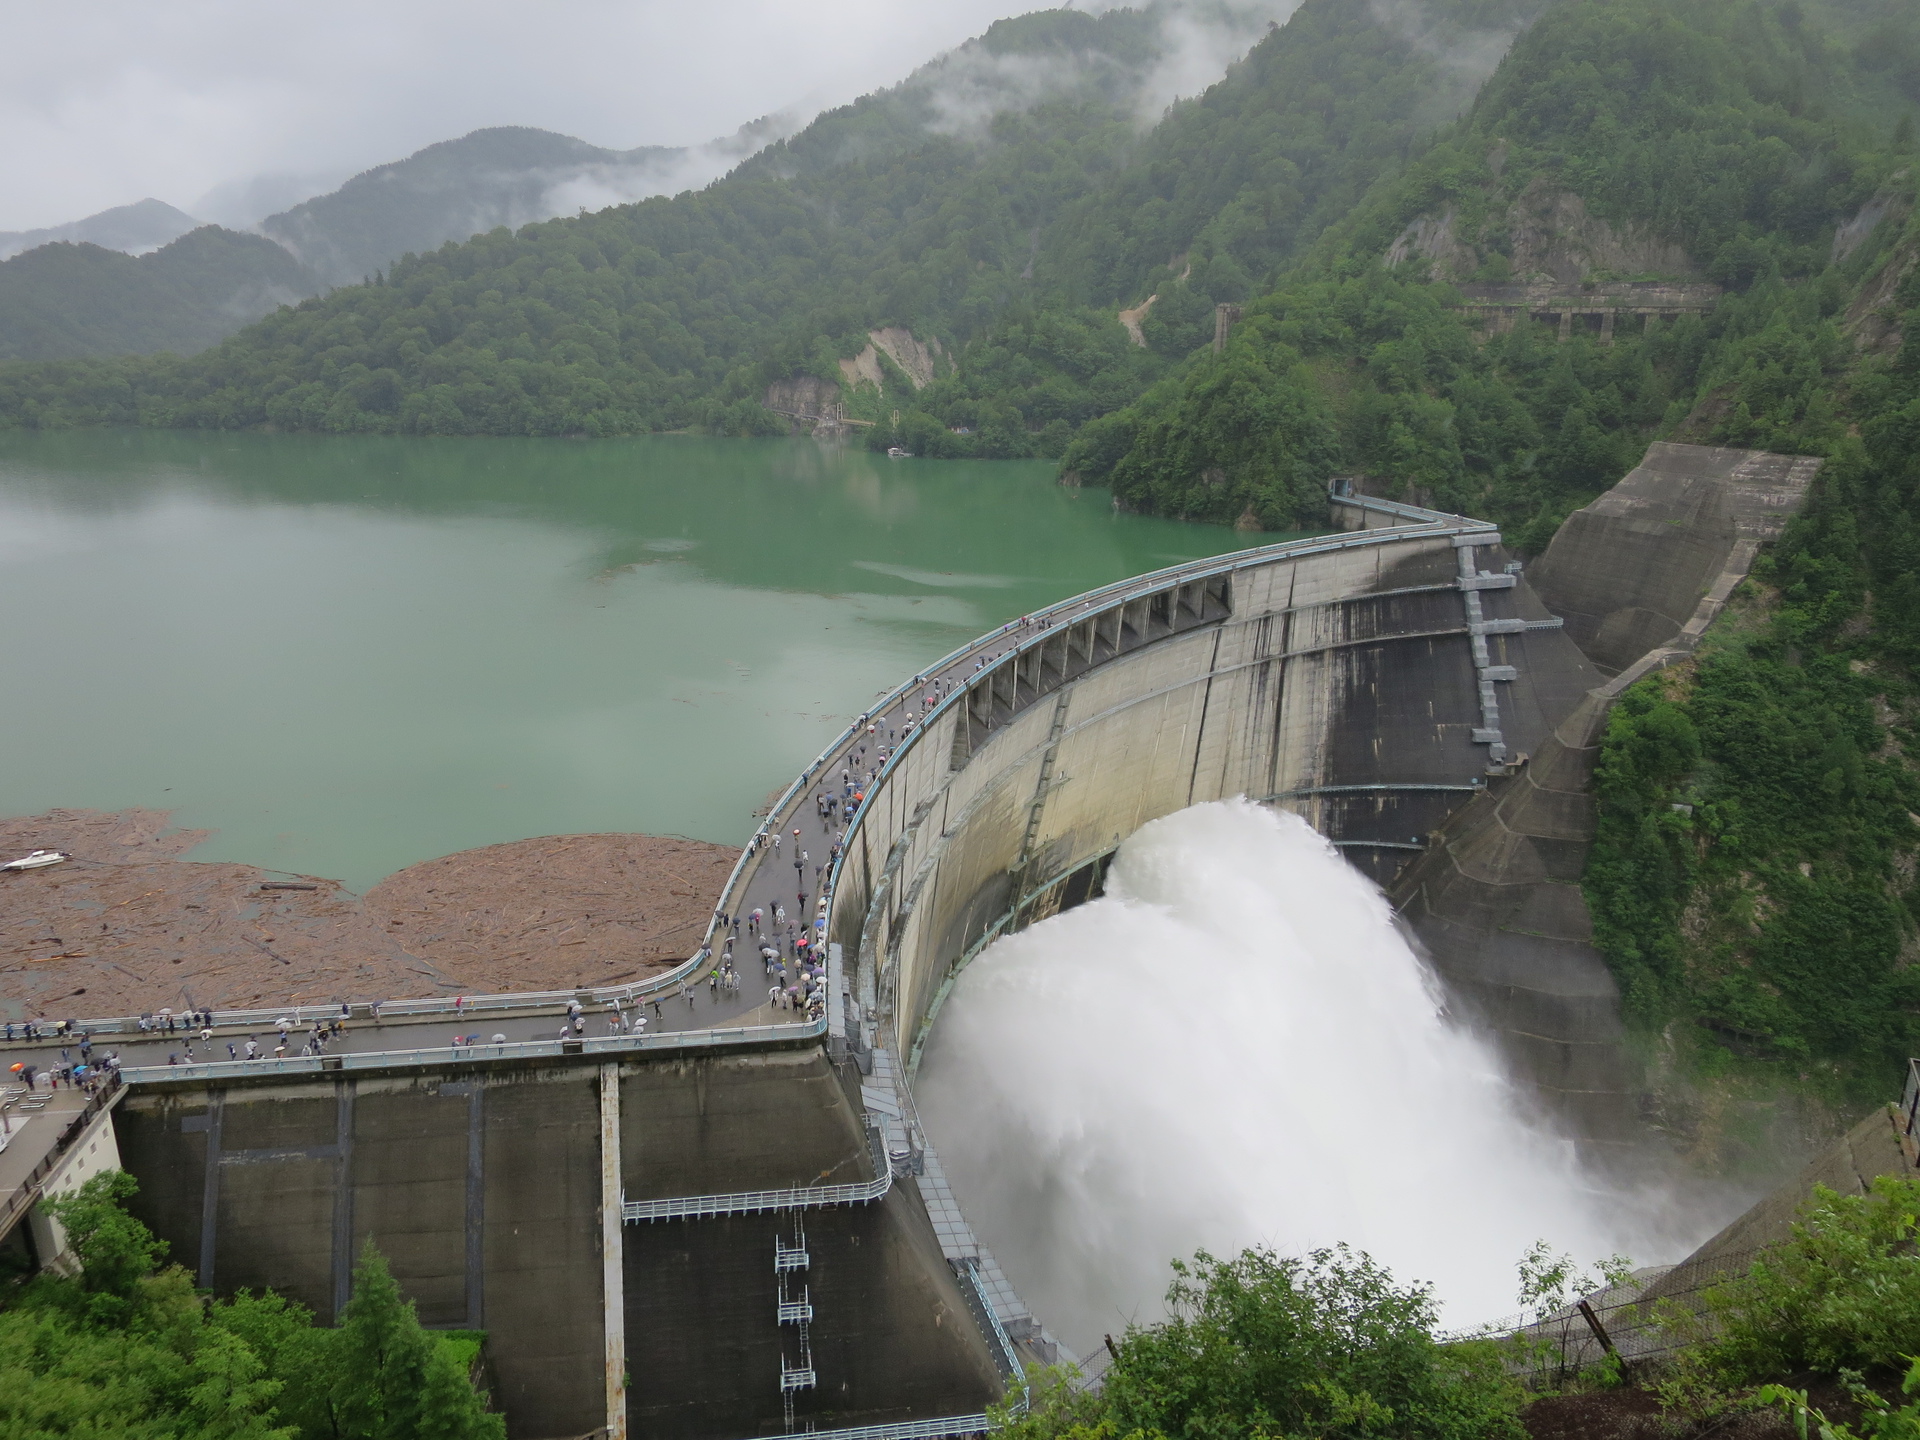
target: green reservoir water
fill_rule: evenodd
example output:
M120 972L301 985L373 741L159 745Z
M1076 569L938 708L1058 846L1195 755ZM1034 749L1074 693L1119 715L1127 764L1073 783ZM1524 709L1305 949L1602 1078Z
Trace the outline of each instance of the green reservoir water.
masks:
M408 864L463 848L551 833L642 830L741 844L767 792L783 785L872 697L975 634L1045 603L1131 574L1278 538L1112 513L1106 492L1060 489L1045 463L900 461L798 441L728 441L675 437L589 442L232 435L144 432L0 433L0 814L20 815L57 807L159 807L215 836L193 855L336 877L359 889Z

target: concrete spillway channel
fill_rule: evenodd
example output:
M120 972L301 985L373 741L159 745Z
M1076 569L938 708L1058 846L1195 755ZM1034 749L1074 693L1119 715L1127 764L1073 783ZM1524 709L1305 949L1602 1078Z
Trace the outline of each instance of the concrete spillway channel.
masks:
M137 1210L211 1290L272 1287L331 1319L345 1299L354 1254L372 1237L428 1325L487 1329L494 1391L516 1438L639 1434L700 1440L867 1427L873 1440L974 1434L1020 1365L1061 1353L969 1226L913 1111L911 1070L955 976L990 941L1096 894L1113 850L1143 823L1202 801L1242 794L1299 811L1390 892L1456 995L1500 1035L1519 1070L1591 1148L1634 1138L1613 984L1591 944L1577 882L1591 825L1584 785L1604 710L1625 682L1686 652L1806 487L1813 461L1658 445L1641 468L1571 522L1529 575L1488 524L1360 495L1332 497L1334 534L1185 565L1079 596L964 648L882 700L793 784L729 883L704 950L667 978L576 997L588 1007L674 996L658 1032L446 1046L447 1001L390 1006L380 1048L284 1061L128 1067L118 1107L90 1119L141 1183ZM735 935L729 918L778 903L827 940L827 1012L816 1021L744 995L688 993ZM91 1141L6 1197L10 1214L107 1156ZM469 998L460 1019L489 1031L497 1014L560 1009L573 995ZM821 793L878 766L855 814L820 817ZM416 1049L385 1040L411 1016L421 1025ZM845 826L845 851L828 871L826 846Z

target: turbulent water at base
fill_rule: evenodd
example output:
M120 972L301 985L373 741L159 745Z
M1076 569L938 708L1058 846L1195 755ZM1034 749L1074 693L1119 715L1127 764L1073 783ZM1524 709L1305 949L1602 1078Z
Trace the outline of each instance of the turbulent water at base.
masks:
M1081 1354L1130 1321L1158 1318L1172 1258L1263 1245L1291 1254L1343 1241L1368 1251L1401 1279L1431 1282L1449 1324L1477 1323L1515 1310L1516 1261L1540 1237L1586 1261L1623 1251L1642 1263L1671 1257L1678 1241L1645 1219L1647 1198L1609 1194L1585 1176L1571 1145L1529 1111L1487 1040L1448 1019L1434 977L1396 928L1384 896L1299 818L1238 800L1198 806L1147 825L1123 845L1102 898L993 944L964 971L939 1017L915 1087L918 1107L964 1210L1036 1314Z

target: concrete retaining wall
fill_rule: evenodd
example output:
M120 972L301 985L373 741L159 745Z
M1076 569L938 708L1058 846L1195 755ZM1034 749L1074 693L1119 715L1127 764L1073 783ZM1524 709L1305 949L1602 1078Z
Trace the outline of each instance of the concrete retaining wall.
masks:
M371 1237L427 1326L486 1329L497 1394L514 1437L580 1436L607 1424L602 1348L609 1327L602 1257L599 1059L332 1081L136 1090L117 1115L123 1162L142 1184L133 1209L217 1294L271 1287L331 1322L347 1296L353 1258ZM783 1432L779 1357L792 1335L777 1323L772 1248L776 1228L792 1236L792 1217L752 1216L617 1227L628 1410L635 1433L714 1440ZM998 1372L914 1192L898 1186L882 1204L806 1215L816 1322L811 1336L820 1385L795 1407L816 1428L977 1412L1001 1392ZM619 1063L619 1191L634 1200L868 1179L871 1163L854 1072L841 1074L819 1045Z
M429 1327L486 1329L501 1402L516 1436L578 1435L604 1424L598 1351L602 1324L597 1218L600 1185L594 1069L586 1066L477 1076L427 1075L412 1078L129 1095L116 1118L125 1165L141 1182L134 1210L170 1247L170 1255L218 1293L270 1288L309 1307L327 1324L347 1297L353 1259L368 1238L381 1247L405 1293Z
M1595 810L1589 787L1611 706L1626 687L1650 671L1688 657L1746 573L1762 544L1778 536L1800 505L1820 461L1805 457L1661 443L1618 486L1568 519L1528 578L1607 681L1575 699L1517 777L1497 781L1453 815L1390 890L1391 898L1422 939L1451 990L1499 1030L1519 1070L1594 1154L1626 1156L1644 1141L1623 1049L1617 984L1592 940L1592 923L1580 885L1594 832Z
M1617 674L1685 629L1723 571L1744 575L1761 543L1776 538L1800 505L1821 462L1814 458L1661 442L1651 446L1641 463L1606 494L1568 518L1530 575L1535 587L1554 612L1565 617L1570 636L1606 675Z

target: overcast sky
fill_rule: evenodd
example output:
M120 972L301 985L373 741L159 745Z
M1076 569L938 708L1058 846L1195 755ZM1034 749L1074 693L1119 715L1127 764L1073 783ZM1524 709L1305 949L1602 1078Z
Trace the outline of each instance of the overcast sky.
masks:
M743 0L339 0L327 5L271 0L74 0L64 4L3 0L0 20L0 230L44 228L151 195L204 218L237 219L236 184L260 176L302 177L273 208L332 187L351 173L483 126L521 124L556 130L611 148L700 142L782 107L834 105L889 83L1003 16L1045 7L1047 0L838 0L812 5Z

